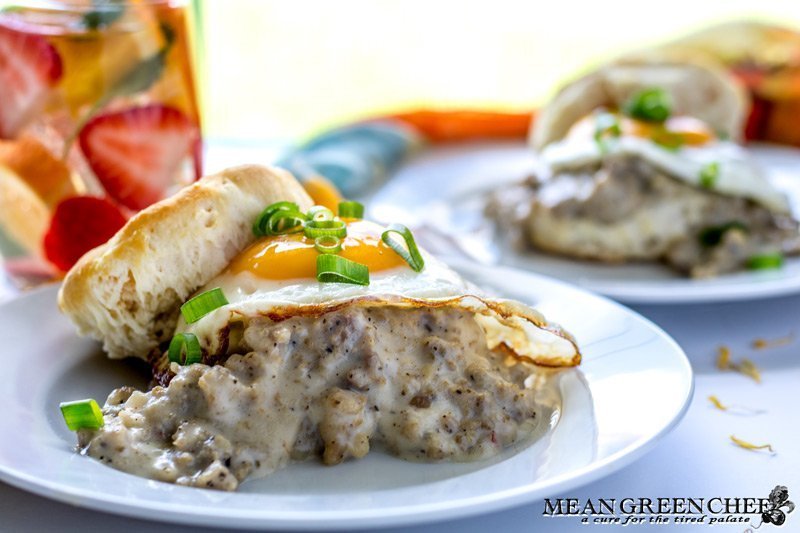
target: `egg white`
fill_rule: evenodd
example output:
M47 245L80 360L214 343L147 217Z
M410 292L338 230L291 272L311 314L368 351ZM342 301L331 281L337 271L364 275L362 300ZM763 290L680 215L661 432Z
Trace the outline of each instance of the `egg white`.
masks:
M434 257L422 251L426 267L420 272L415 272L406 266L370 273L370 285L364 286L342 283L320 283L315 279L271 280L258 277L249 272L231 273L225 271L196 292L200 293L218 287L223 291L229 303L213 311L194 323L187 325L181 316L176 332L191 332L196 334L205 348L212 352L218 348L218 334L231 322L247 317L266 316L278 310L282 316L302 315L305 308L333 308L338 305L393 306L416 308L445 303L472 312L485 329L490 347L503 343L520 356L550 366L572 366L580 360L579 353L574 341L555 324L549 324L541 314L518 302L490 297Z
M688 146L672 151L661 146L648 139L631 136L623 136L607 144L604 152L594 139L581 136L571 136L546 146L540 154L541 161L553 172L561 171L597 163L609 155L620 154L640 157L673 177L693 186L701 187L701 173L710 162L719 164L718 176L713 186L713 191L721 194L750 199L775 212L790 214L790 205L786 196L766 180L762 172L743 147L728 141L716 141L700 146Z
M429 254L422 252L426 267L418 273L405 266L370 273L370 284L365 286L346 283L322 283L313 278L303 278L279 280L263 278L246 271L237 273L223 272L197 291L198 294L219 286L229 303L190 325L186 324L181 316L177 330L190 330L205 335L210 330L218 330L226 324L232 314L251 316L268 313L274 309L290 309L294 307L329 305L365 298L380 299L392 299L403 298L419 300L432 300L451 299L466 295L484 296L479 289L463 280L459 275Z
M265 279L248 272L224 273L209 282L205 288L221 287L232 307L245 312L261 310L266 306L313 305L335 303L355 298L393 295L416 299L437 298L448 298L479 290L464 281L461 277L429 254L424 254L425 268L418 273L405 266L370 273L370 284L365 286L345 283L321 283L313 278L305 278L282 280Z

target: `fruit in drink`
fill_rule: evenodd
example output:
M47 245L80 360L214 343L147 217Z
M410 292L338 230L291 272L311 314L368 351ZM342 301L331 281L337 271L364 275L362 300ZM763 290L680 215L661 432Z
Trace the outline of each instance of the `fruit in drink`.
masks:
M71 181L71 173L65 162L55 156L36 137L25 134L14 141L0 140L0 163L16 173L47 205L51 207L63 197L75 194L75 189Z
M50 211L44 202L26 182L26 181L12 170L0 164L0 224L12 240L30 253L40 254L42 239L47 229L50 216Z
M62 76L62 62L56 50L43 36L24 32L10 25L0 24L0 138L13 138L29 122L35 118L44 109L52 93L53 88Z
M56 208L48 230L44 237L44 252L47 259L62 271L69 270L83 254L107 241L125 224L126 218L116 206L107 199L90 196L76 196L63 200Z
M81 149L88 163L108 194L119 203L133 210L142 209L164 197L167 191L174 182L180 166L193 153L200 134L198 126L177 109L157 104L125 109L100 115L90 120L80 132L79 141Z

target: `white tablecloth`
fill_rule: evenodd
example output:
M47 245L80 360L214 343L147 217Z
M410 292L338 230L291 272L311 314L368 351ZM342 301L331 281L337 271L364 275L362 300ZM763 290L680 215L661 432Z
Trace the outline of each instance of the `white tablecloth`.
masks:
M675 497L765 497L776 484L788 485L791 500L800 501L800 340L784 346L758 351L749 346L755 338L777 339L794 332L800 335L800 295L760 301L693 306L638 306L637 310L660 325L682 345L692 362L696 375L696 394L687 415L675 430L660 442L654 450L630 466L606 478L561 496L574 498ZM157 533L169 531L197 532L199 528L168 525L108 515L55 502L0 484L0 532L55 531L63 532L116 531ZM586 531L577 519L543 517L543 502L483 516L413 528L395 529L386 531L467 533L475 531L522 532L559 530L568 531ZM715 367L716 349L721 343L731 347L734 358L748 356L761 368L763 381L760 385L740 374L719 372ZM767 410L759 416L739 416L715 410L706 397L713 394L723 402ZM769 442L775 447L776 455L750 452L734 447L729 440L730 434L755 442ZM784 531L800 531L800 509L788 517ZM662 525L627 527L627 531L666 530ZM717 526L720 531L744 531L743 525ZM707 530L707 526L672 528L680 531ZM157 516L144 517L157 520Z

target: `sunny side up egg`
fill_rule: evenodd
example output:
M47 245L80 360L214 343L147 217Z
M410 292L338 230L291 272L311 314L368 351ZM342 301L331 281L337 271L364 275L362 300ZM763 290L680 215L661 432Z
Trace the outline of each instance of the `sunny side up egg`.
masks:
M293 233L263 238L249 247L232 262L228 270L232 275L247 272L259 278L269 280L309 279L316 277L316 259L319 253L315 248L314 241L300 233ZM340 255L346 259L366 265L371 273L400 268L409 268L406 262L380 239L384 228L377 224L365 220L343 219L347 228L347 236L343 239Z
M214 353L221 348L220 334L232 323L263 316L278 320L310 314L316 316L348 306L388 306L400 309L454 307L472 313L484 329L490 346L505 345L518 355L547 366L570 366L578 363L580 357L573 340L556 325L550 325L540 313L515 301L490 297L434 257L420 250L426 266L417 273L398 255L380 240L385 227L368 221L346 219L348 234L343 243L342 256L366 265L370 272L369 286L344 283L323 283L316 280L316 251L312 241L299 234L279 235L261 238L234 259L226 270L196 292L200 293L220 287L228 302L190 325L180 318L176 332L190 332L196 335L207 352Z
M644 122L614 113L601 113L586 117L575 124L564 139L553 143L544 148L540 155L543 162L553 173L598 163L606 157L617 155L628 155L640 157L677 179L703 189L703 172L713 164L715 175L712 189L716 193L750 199L775 212L790 213L790 207L786 196L772 186L744 148L736 143L718 138L708 126L693 117L681 116L670 117L663 125ZM607 142L599 142L597 118L601 114L610 115L616 118L619 129L618 136L605 138Z
M314 245L314 241L299 233L263 237L239 254L223 272L197 292L220 287L230 303L224 308L247 314L266 312L272 309L314 305L329 305L356 298L384 299L398 297L410 299L446 299L480 292L443 264L422 250L425 266L421 272L414 272L405 261L380 239L385 227L370 221L344 218L347 226L347 235L343 240L340 256L365 265L369 268L370 284L365 286L343 283L319 283L316 278L316 260L319 254Z

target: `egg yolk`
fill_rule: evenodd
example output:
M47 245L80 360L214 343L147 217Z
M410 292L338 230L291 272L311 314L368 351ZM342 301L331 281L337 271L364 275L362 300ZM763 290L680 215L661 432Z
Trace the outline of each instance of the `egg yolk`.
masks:
M692 117L684 116L676 116L668 119L662 124L646 122L628 118L623 120L621 126L624 133L643 138L647 138L661 144L676 145L701 146L713 140L715 135L705 123Z
M701 120L687 116L672 116L663 123L654 123L639 120L613 112L619 123L622 134L651 140L659 144L667 146L701 146L714 140L716 136L712 130ZM594 137L597 126L597 116L589 115L577 122L571 129L569 133L569 137Z
M304 278L316 278L316 262L319 252L315 249L314 240L306 237L301 233L264 237L246 249L234 259L228 269L230 273L249 272L254 275L265 279L280 280ZM382 226L367 221L346 219L347 235L342 241L342 250L337 254L347 259L366 265L371 273L408 265L399 255L381 241Z
M322 176L313 176L304 181L303 186L315 205L321 205L335 212L337 211L339 202L344 199L334 184L329 180Z

